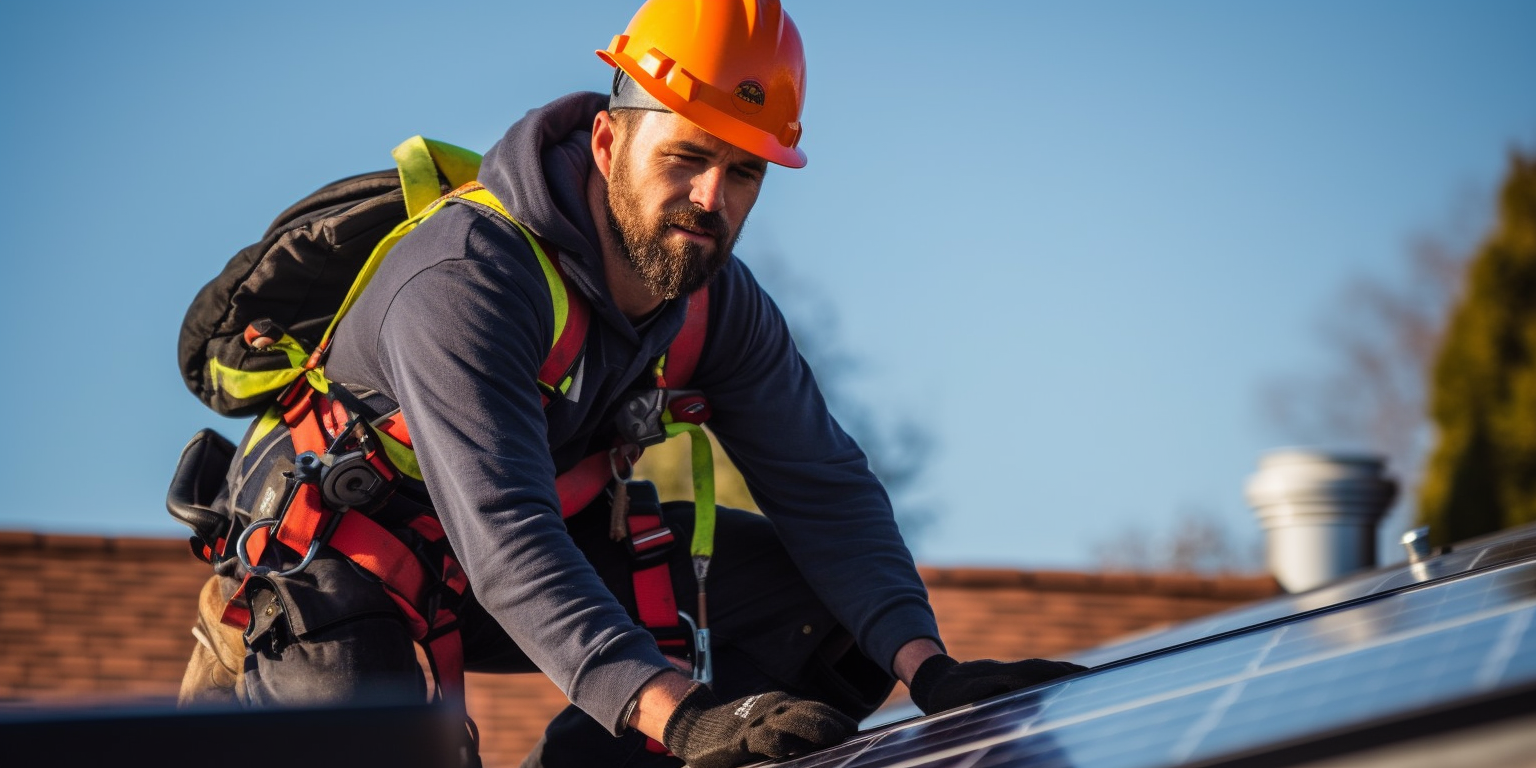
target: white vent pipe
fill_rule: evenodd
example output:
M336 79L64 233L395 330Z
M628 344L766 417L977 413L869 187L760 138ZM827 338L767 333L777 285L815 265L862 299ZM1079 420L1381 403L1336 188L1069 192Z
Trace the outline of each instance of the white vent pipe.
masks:
M1376 528L1394 499L1398 484L1385 473L1385 460L1376 456L1293 448L1270 451L1261 458L1258 471L1247 480L1246 495L1265 531L1267 562L1271 572L1288 592L1307 591L1376 564Z

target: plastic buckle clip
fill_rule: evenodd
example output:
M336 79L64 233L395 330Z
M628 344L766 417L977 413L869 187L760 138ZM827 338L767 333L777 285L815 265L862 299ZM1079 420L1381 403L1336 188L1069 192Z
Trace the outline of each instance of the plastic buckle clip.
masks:
M665 412L667 396L665 390L653 389L637 392L621 406L615 418L615 424L619 437L625 442L642 448L665 442L666 435L661 415Z
M662 389L636 391L621 407L615 419L615 426L621 441L643 448L666 441L666 423L668 419L695 424L702 423L710 417L710 408L701 390Z

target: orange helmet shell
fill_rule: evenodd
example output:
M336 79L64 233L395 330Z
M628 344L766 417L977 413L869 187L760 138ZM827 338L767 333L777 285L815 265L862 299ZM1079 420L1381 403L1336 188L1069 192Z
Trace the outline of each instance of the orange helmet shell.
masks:
M805 87L805 65L801 38L795 25L776 0L648 0L606 50L595 51L606 63L619 68L666 107L717 138L780 165L797 168L805 166L807 157L798 147L801 131L800 119Z

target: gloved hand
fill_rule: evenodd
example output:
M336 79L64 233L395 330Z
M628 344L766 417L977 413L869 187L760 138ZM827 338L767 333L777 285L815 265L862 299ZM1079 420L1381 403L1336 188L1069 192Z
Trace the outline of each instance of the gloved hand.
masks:
M1084 671L1086 667L1068 662L1033 659L1005 663L989 660L974 661L962 663L946 655L939 654L929 658L918 667L909 686L912 701L926 714L932 714L1000 695L1077 672Z
M679 704L664 727L663 744L692 768L726 768L807 753L843 742L856 731L857 724L837 710L820 702L796 698L780 691L745 697L723 705L706 686L696 684Z

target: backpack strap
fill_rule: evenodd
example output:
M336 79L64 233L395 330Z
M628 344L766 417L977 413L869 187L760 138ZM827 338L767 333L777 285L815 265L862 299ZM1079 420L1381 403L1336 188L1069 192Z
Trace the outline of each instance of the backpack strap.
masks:
M481 155L453 145L426 139L420 135L409 138L391 151L396 162L401 183L408 218L420 213L441 196L440 177L446 179L450 188L456 188L475 180L481 163Z
M450 193L444 201L469 203L492 211L515 226L523 234L535 253L547 283L553 307L555 332L550 351L539 373L538 382L543 394L543 404L547 406L552 397L563 397L569 392L584 353L590 317L590 307L580 293L568 289L565 275L557 260L552 258L535 234L510 214L499 200L477 182L470 182Z
M445 179L450 189L475 178L481 157L472 151L415 136L394 148L395 170L364 174L328 184L281 213L259 243L241 250L217 277L200 291L183 323L179 354L186 383L209 406L226 415L258 413L269 406L291 382L303 377L322 393L327 385L318 369L336 327L363 290L399 234L380 243L377 233L394 231L401 222L419 216L440 194ZM291 335L285 325L306 329Z

